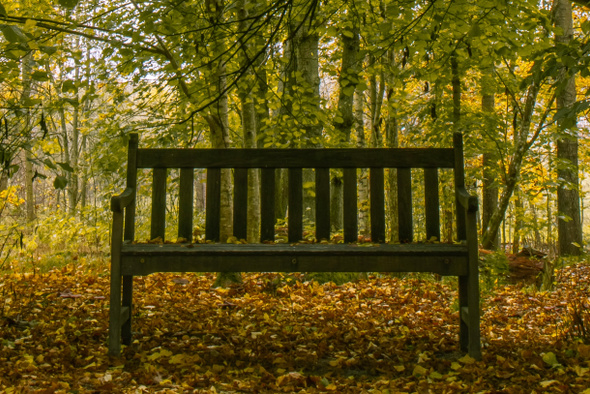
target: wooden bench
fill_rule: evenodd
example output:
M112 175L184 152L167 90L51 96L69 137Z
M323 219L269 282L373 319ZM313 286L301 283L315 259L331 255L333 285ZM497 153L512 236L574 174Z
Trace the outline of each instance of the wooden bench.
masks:
M460 328L459 332L460 348L476 359L481 358L478 268L478 244L476 223L477 197L469 195L464 186L464 173L462 135L454 134L454 148L358 149L138 149L138 134L131 134L128 154L127 187L122 194L112 197L111 208L113 212L109 349L111 355L120 355L121 341L128 345L131 341L132 299L133 277L158 272L429 272L458 277ZM135 243L135 216L139 169L153 169L151 216L151 238L165 238L166 201L168 169L180 169L178 237L193 241L193 233L195 169L206 169L206 193L205 238L216 243L200 243L196 245ZM412 168L423 169L425 230L426 240L440 239L439 169L452 169L456 204L456 243L413 242L414 225L412 213ZM260 243L250 244L220 243L220 188L222 167L233 169L233 232L238 239L246 238L248 194L248 169L260 168L261 212ZM300 243L303 231L303 168L315 169L315 230L317 240L330 239L330 168L343 169L344 243L335 244L315 243ZM375 245L360 247L354 244L358 238L357 168L369 168L371 240ZM399 238L405 243L386 244L385 193L385 172L386 168L397 168ZM288 172L288 243L274 244L275 232L275 176L277 168L286 168Z

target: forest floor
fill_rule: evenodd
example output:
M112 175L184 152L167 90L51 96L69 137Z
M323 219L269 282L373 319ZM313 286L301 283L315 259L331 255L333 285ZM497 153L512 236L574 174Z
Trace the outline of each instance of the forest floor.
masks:
M456 304L456 280L446 279L438 281L429 276L375 277L341 285L296 281L293 276L270 274L244 275L244 283L227 289L212 289L213 274L157 274L135 279L134 341L118 359L107 356L109 274L106 268L91 273L72 266L42 274L0 274L0 392L13 393L187 392L220 393L336 392L341 393L448 393L463 392L590 393L590 347L571 335L590 335L589 303L590 267L584 263L560 269L554 292L541 292L518 284L500 286L482 292L482 326L483 360L475 361L458 350L458 314Z

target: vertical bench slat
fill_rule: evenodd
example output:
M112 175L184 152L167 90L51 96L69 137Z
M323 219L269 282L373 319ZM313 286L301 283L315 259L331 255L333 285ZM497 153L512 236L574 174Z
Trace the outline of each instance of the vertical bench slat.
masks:
M302 219L303 213L303 197L302 174L303 172L301 168L290 168L288 171L288 185L289 183L288 192L288 238L289 242L297 242L301 240L303 236L303 223Z
M185 238L188 242L192 242L193 224L194 188L194 169L190 168L181 168L180 173L179 200L178 238Z
M330 240L330 175L329 168L315 168L315 179L316 187L315 191L316 207L316 238L318 242L323 239Z
M400 242L411 242L413 239L413 228L412 207L411 168L398 168L397 172L398 192L398 211L399 233L399 238Z
M165 224L166 202L166 188L167 168L154 168L153 173L152 205L151 222L151 233L150 238L154 239L160 236L164 242L165 236Z
M206 198L206 226L205 235L207 240L218 242L220 237L220 206L221 184L221 168L207 168L207 175Z
M463 188L465 184L463 146L462 134L456 132L453 137L453 142L455 159L454 168L454 183L455 191L459 188ZM466 220L465 213L462 209L457 209L456 214L457 234L458 240L467 240L466 228L465 226ZM458 201L455 206L459 206Z
M127 187L134 190L134 199L136 198L137 188L137 161L138 139L138 134L132 133L130 136L128 147L128 155L127 180ZM125 209L125 222L123 239L127 241L133 241L135 237L135 214L136 204L134 202Z
M357 185L356 168L343 168L343 210L344 242L349 243L358 241L358 220Z
M247 238L248 199L248 168L236 168L234 171L234 196L233 219L233 235L239 240Z
M384 168L370 168L370 212L371 234L371 241L375 243L381 243L385 242L385 203L384 180Z
M440 242L440 224L439 201L438 168L424 168L424 175L425 205L426 231L427 241L434 237Z
M275 168L263 168L261 171L261 191L260 195L261 205L261 228L260 235L261 241L274 241L275 229L274 231L275 217Z

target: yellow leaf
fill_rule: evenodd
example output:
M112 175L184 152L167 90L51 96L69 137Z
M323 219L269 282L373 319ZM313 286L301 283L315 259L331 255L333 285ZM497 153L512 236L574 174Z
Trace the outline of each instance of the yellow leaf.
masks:
M466 355L458 360L459 361L465 364L473 364L475 361L475 359L474 359L467 354L468 355Z
M337 390L337 386L334 384L332 383L325 387L326 390L333 391Z
M428 370L425 368L419 365L416 365L412 373L413 376L425 376L428 374Z
M574 366L574 370L579 377L581 377L587 373L590 369L590 368L585 368L578 366L580 365L575 365L577 366Z
M29 29L34 27L38 24L37 23L36 21L31 19L27 19L24 26L25 26L26 29Z
M180 364L184 363L185 355L183 354L175 354L177 355L173 355L169 360L169 363L172 364Z
M456 370L458 370L462 368L462 365L456 362L452 362L451 367L451 369Z
M547 364L552 367L559 365L559 363L557 360L556 355L552 352L548 352L542 355L542 357L543 361Z
M399 366L394 366L394 367L397 372L401 372L405 370L405 367L402 365L397 365Z
M429 378L434 379L442 379L443 377L443 375L435 371L433 371L433 372L429 374Z
M559 382L556 380L546 380L548 381L544 381L540 382L541 387L546 388L551 385Z

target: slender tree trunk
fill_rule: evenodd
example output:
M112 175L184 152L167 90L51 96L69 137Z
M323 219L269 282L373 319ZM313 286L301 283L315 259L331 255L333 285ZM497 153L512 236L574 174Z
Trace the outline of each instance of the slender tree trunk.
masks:
M517 254L520 248L521 235L522 229L524 225L523 218L523 212L524 206L522 200L522 196L518 185L515 189L514 194L515 198L514 203L514 228L512 244L512 253Z
M565 120L560 120L558 124L563 137L557 141L557 155L559 163L558 170L558 179L563 180L559 185L557 194L558 206L558 242L560 255L580 255L583 241L580 208L578 168L578 139L576 134L567 128ZM567 45L573 37L573 24L571 4L570 0L555 0L553 5L554 9L555 26L561 29L562 34L556 35L555 40L556 46ZM565 85L558 92L556 100L558 109L571 107L576 101L575 75L568 75L566 68L561 71L561 79Z
M229 148L230 145L228 111L228 99L226 91L227 86L226 77L226 67L221 55L225 52L225 44L222 35L221 25L223 21L224 5L224 0L207 0L206 5L214 30L212 34L213 38L211 45L212 58L218 60L211 62L210 68L211 82L211 93L210 97L217 97L217 102L210 106L209 113L205 116L210 128L212 148ZM230 170L223 169L221 179L221 197L220 204L221 208L220 241L224 242L233 235L232 190L232 175Z
M240 41L242 52L240 58L240 63L241 67L246 69L238 89L238 94L241 106L243 138L243 144L244 148L258 148L257 142L258 128L254 94L252 94L252 88L255 84L255 78L251 62L250 45L247 41L243 40L241 35ZM259 171L255 169L249 170L248 197L248 242L259 242L260 216L260 192ZM248 31L250 26L247 22L248 14L249 0L238 0L238 9L239 29L242 33Z
M35 198L33 182L33 163L32 165L33 156L31 151L28 148L25 152L25 190L26 212L26 220L28 224L36 219L35 205ZM21 103L26 102L30 97L32 86L32 81L31 77L32 69L31 65L32 59L31 52L23 57L22 68L22 72L23 90L21 96ZM32 123L29 109L27 108L23 125L25 135L31 136L32 130Z
M369 172L364 168L360 170L360 177L358 186L359 210L359 233L362 235L366 235L370 234L369 196ZM356 89L354 104L355 109L354 114L357 139L357 146L364 149L367 145L365 136L364 119L364 95L362 90Z
M503 179L505 187L503 190L499 200L498 208L492 215L482 237L482 246L489 250L496 238L499 227L502 222L511 197L519 181L520 171L525 155L538 134L536 132L530 141L527 141L531 127L532 117L540 84L538 78L540 77L536 74L528 90L521 120L519 124L519 132L515 133L514 150L509 165L508 170ZM538 131L542 124L537 126Z

